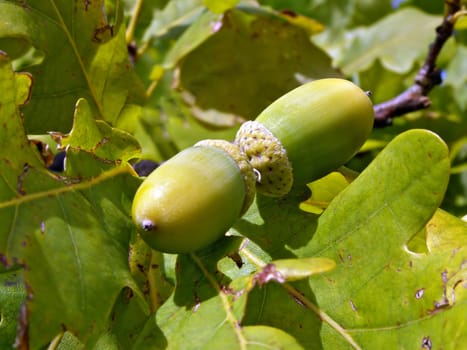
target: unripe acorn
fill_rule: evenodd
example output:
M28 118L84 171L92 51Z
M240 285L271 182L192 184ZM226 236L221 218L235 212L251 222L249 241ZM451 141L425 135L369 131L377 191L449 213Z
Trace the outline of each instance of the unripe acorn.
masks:
M168 253L185 253L203 248L220 238L249 207L254 197L256 178L252 167L245 156L236 145L223 140L206 140L179 153L156 169L145 179L136 192L132 208L132 216L139 232L148 245L157 250Z
M257 191L266 195L280 197L286 195L294 187L302 186L323 176L341 166L351 159L358 151L370 134L373 126L374 117L373 106L367 94L352 82L335 77L313 81L298 87L282 96L270 105L253 121L244 123L237 133L235 141L249 158L250 162L259 173Z

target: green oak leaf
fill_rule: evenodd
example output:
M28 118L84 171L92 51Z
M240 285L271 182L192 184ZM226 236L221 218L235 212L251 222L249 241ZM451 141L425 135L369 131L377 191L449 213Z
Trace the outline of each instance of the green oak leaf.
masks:
M215 249L208 249L205 253L185 255L178 255L177 262L177 282L174 293L169 298L148 321L145 327L134 345L134 349L148 348L157 349L164 349L170 344L170 349L229 348L234 349L247 340L238 325L246 299L240 296L234 299L228 286L230 279L220 274L216 274L216 265L219 259L237 249L239 243L236 238L218 242ZM243 285L249 281L242 280ZM204 327L199 327L201 322Z
M222 1L212 0L203 0L204 5L211 11L215 13L222 13L228 10L233 8L238 4L240 0L227 0Z
M427 249L432 253L446 250L453 251L467 246L467 222L460 219L450 214L443 210L439 209L432 218L431 218L426 227L426 241Z
M39 0L25 4L15 1L4 1L0 3L0 38L14 38L27 43L43 54L43 60L27 69L34 77L34 96L28 105L23 108L27 133L40 134L50 131L65 131L70 129L72 120L74 106L79 97L87 98L98 116L112 123L116 122L122 109L128 100L142 98L140 83L130 68L125 40L124 26L121 25L120 13L116 13L117 23L109 23L106 16L104 1L51 1Z
M188 255L179 255L177 259L177 282L174 293L157 310L149 319L132 349L150 348L155 349L218 349L222 348L235 349L304 349L290 334L280 329L258 325L243 327L241 323L250 291L257 285L258 276L248 263L240 263L237 251L242 238L231 238L221 240L211 247L199 252ZM279 271L283 272L285 277L298 277L297 270L303 275L315 274L333 267L330 259L311 259L312 266L304 266L307 261L277 261Z
M1 166L11 171L1 171L0 184L0 200L7 200L17 195L21 190L21 183L18 183L18 178L25 170L29 165L40 167L42 164L39 155L28 143L24 130L22 116L17 107L27 103L31 92L32 78L29 74L21 73L14 73L11 68L9 57L0 52L0 87L3 93L0 99L0 112L4 119L11 122L4 123L0 131L0 136ZM11 159L14 154L14 161ZM24 150L19 153L18 150Z
M300 203L300 209L310 213L321 214L335 196L343 190L350 183L351 179L346 178L341 172L333 172L307 185L311 192L311 197Z
M256 288L250 291L242 325L262 324L280 328L293 336L306 348L398 348L401 342L411 348L421 347L424 341L454 349L467 340L465 333L459 332L457 325L462 324L467 305L464 293L466 248L459 237L456 245L447 245L447 249L418 252L409 251L407 244L414 235L421 231L433 216L443 197L449 178L449 159L446 145L438 136L428 130L412 130L403 133L390 142L369 166L334 198L321 216L301 212L298 208L300 197L291 196L280 200L258 196L255 206L236 224L233 233L241 233L251 240L239 251L242 257L258 267L274 259L298 257L327 257L336 261L336 268L324 274L290 284L269 283L260 289ZM436 234L446 236L440 228ZM466 228L457 224L459 231Z
M0 150L0 219L2 223L0 231L0 253L2 264L7 270L21 266L23 279L29 295L26 304L26 317L18 331L23 332L28 328L28 337L22 337L19 346L36 349L44 346L62 332L64 328L76 335L85 346L93 344L106 326L114 304L123 288L131 287L144 309L144 300L131 275L128 265L128 247L133 226L129 217L132 196L139 182L135 177L132 168L127 164L105 170L86 178L72 179L56 175L46 169L36 149L30 146L25 134L22 118L18 107L27 100L31 83L30 75L13 72L7 57L2 54L0 58L0 86L4 93L0 97L0 137L2 144ZM12 294L11 304L16 300Z
M274 260L264 267L262 272L259 274L263 273L267 266L273 266L273 278L280 282L301 280L309 277L313 275L329 271L335 268L335 263L333 260L326 258L302 258L296 259L282 259ZM280 276L278 280L274 275L277 274Z
M89 103L84 99L78 99L75 110L73 127L69 134L65 135L58 133L52 133L52 135L63 150L69 146L75 149L83 150L89 152L102 159L121 162L136 158L140 153L140 148L138 143L134 137L128 133L120 129L111 127L109 124L101 120L96 120Z

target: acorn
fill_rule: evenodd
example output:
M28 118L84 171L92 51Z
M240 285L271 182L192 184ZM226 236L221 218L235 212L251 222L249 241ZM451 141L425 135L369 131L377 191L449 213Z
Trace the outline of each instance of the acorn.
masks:
M185 253L202 249L219 239L249 207L254 199L256 178L253 168L246 157L235 144L220 140L205 140L180 152L157 168L142 182L135 195L132 208L132 217L143 240L154 249L168 253Z
M257 179L257 192L274 197L281 197L289 193L293 187L303 186L327 174L348 162L358 151L369 136L373 127L374 115L372 103L367 93L348 80L333 78L327 78L313 81L298 87L279 98L266 108L255 120L244 123L238 131L235 141L258 173Z

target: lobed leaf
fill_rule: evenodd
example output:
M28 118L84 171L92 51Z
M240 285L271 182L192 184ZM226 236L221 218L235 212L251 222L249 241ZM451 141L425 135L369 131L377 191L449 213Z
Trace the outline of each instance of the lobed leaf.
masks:
M465 300L459 282L463 280L465 248L428 254L418 254L408 251L406 245L410 238L422 229L431 217L443 198L449 176L449 160L446 146L437 135L425 130L413 130L401 134L388 144L375 160L348 186L336 196L320 217L299 212L297 198L287 198L280 201L257 198L256 205L235 227L276 259L285 256L312 257L327 257L336 261L337 267L328 273L310 278L308 283L300 282L293 288L270 283L261 289L250 292L244 324L265 324L283 329L292 335L306 348L321 346L325 348L369 348L386 346L398 347L397 339L402 339L413 348L419 346L425 336L438 343L447 337L453 338L453 348L464 340L463 336L451 328L465 310ZM260 261L251 252L251 243L240 252L247 258ZM453 321L444 327L447 316ZM449 299L450 291L454 291L455 299ZM316 339L310 339L309 333L316 334ZM271 235L280 243L270 240ZM444 315L449 310L450 316Z
M128 98L141 96L138 80L130 69L124 35L124 28L120 24L120 19L115 23L109 23L106 18L104 1L81 2L49 1L40 0L26 5L15 1L3 1L0 5L0 38L19 38L43 54L43 60L27 69L35 78L34 96L28 105L24 107L26 130L30 133L42 134L48 131L67 131L71 126L74 105L80 96L88 100L99 117L115 123ZM42 116L46 110L47 118Z
M311 197L300 203L300 209L310 213L321 214L335 196L339 193L350 183L351 179L346 178L344 175L338 172L332 172L324 177L313 182L307 185L311 192Z
M68 146L76 150L81 150L89 152L105 160L118 162L127 161L137 157L140 153L140 146L133 136L120 129L113 128L105 122L101 120L96 120L88 103L85 99L79 99L76 105L73 127L69 134L65 135L58 133L52 133L52 135L59 145L60 149L64 149Z
M7 57L0 55L0 85L6 93L0 96L0 136L3 141L10 135L16 135L9 143L4 141L0 153L0 172L1 176L0 197L0 217L3 224L0 230L0 252L3 264L7 269L19 265L23 267L24 284L28 286L27 317L19 329L23 332L30 331L20 342L20 346L27 346L27 335L31 341L30 348L38 348L48 343L65 328L77 335L84 344L92 344L106 325L115 301L123 288L129 286L138 294L139 290L132 280L127 260L129 238L133 228L128 214L132 196L137 184L132 170L127 164L102 171L102 164L93 165L85 177L77 179L63 178L48 171L35 149L30 146L25 135L18 104L24 103L31 80L28 75L13 73Z

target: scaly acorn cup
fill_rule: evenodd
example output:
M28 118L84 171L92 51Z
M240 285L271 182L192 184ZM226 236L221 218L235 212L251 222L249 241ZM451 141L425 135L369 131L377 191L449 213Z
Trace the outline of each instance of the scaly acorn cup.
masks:
M249 207L254 198L256 177L252 167L245 156L236 145L223 140L205 140L192 147L182 151L152 172L143 182L138 189L133 200L132 215L138 231L147 244L154 249L168 253L184 253L198 250L207 246L220 238Z
M373 127L374 115L372 103L366 93L350 81L336 78L328 78L309 82L287 93L268 106L255 120L244 123L236 134L235 142L248 157L252 165L259 173L257 187L258 192L266 195L278 197L286 195L294 187L302 186L321 177L343 165L355 155L369 136Z

